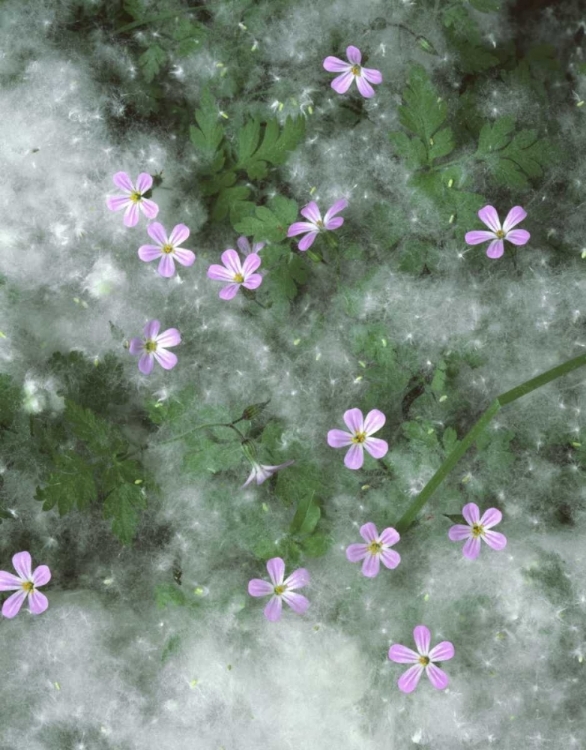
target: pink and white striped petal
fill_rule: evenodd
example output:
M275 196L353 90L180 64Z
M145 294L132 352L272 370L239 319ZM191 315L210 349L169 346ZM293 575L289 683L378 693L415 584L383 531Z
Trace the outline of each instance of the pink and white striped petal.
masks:
M190 235L190 230L186 225L182 224L177 224L173 229L169 238L169 244L174 246L182 244Z
M304 614L307 610L310 604L309 600L303 595L288 591L282 594L282 598L295 613L300 614Z
M502 227L504 232L507 233L527 217L527 212L520 206L513 206L510 210L506 217Z
M275 586L283 585L285 566L284 561L280 558L276 558L271 558L267 563L267 570L272 581Z
M363 431L369 436L381 429L384 425L386 421L385 415L379 409L374 409L369 412L364 420L363 427Z
M349 430L354 434L364 431L364 418L361 410L357 408L353 408L346 411L343 416L344 421Z
M478 211L478 215L482 222L489 227L492 231L496 233L501 230L501 226L497 211L493 206L487 205Z
M449 683L448 675L442 670L434 664L431 663L425 668L429 679L434 688L441 690L445 689Z
M478 506L474 503L468 503L462 508L462 513L467 523L471 526L475 524L479 523L480 517L480 512Z
M361 468L364 460L362 444L353 444L346 453L344 460L346 467L353 470L357 470Z
M416 646L419 653L424 656L427 656L429 651L431 639L431 634L428 628L423 625L419 625L414 628L413 635Z

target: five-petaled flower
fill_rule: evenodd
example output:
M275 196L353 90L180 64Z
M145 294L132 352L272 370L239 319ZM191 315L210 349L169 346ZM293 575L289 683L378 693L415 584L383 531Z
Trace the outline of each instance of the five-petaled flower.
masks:
M375 409L370 411L364 420L361 410L356 407L345 412L343 418L351 433L336 429L330 430L327 435L327 443L334 448L350 447L345 456L344 463L349 469L358 469L362 467L364 458L363 453L364 447L376 460L384 457L388 451L388 443L381 439L371 437L371 435L379 430L384 426L386 418L383 413Z
M342 73L331 82L332 88L339 94L345 93L349 88L353 80L355 80L359 91L362 96L366 98L370 98L374 96L375 92L370 84L380 84L382 81L382 76L379 70L365 68L361 66L362 56L360 50L353 46L348 46L346 51L348 63L334 56L329 56L323 60L323 66L328 72Z
M249 485L255 479L258 486L274 475L278 471L293 464L295 460L289 460L281 464L273 466L259 464L256 462L252 462L252 467L253 467L249 476L245 483L241 485L241 489Z
M429 629L423 625L419 625L414 628L413 634L418 653L407 647L397 644L392 645L388 653L388 658L394 662L413 665L401 675L398 681L398 686L404 693L411 693L416 687L424 670L435 689L445 689L450 681L447 674L433 663L437 661L441 662L451 659L454 655L454 648L451 642L443 641L430 650L431 636Z
M265 617L272 622L280 620L282 612L282 602L284 601L298 614L304 614L310 605L306 597L293 592L307 585L310 579L308 571L304 569L298 569L285 579L285 565L283 560L279 557L270 559L267 563L267 569L272 583L261 579L252 579L248 585L248 593L254 597L272 596L264 610Z
M400 534L392 527L385 528L379 536L375 523L370 522L363 525L360 529L360 534L366 543L351 544L346 550L347 559L352 562L364 561L362 567L362 574L367 577L376 577L379 572L381 559L386 568L393 569L399 565L401 559L399 554L390 548L400 540Z
M147 262L161 258L158 267L158 273L164 277L172 277L175 273L174 259L184 266L191 266L194 262L196 257L193 251L177 247L189 237L190 231L187 226L180 224L176 225L168 237L163 225L157 221L147 226L147 231L150 237L158 243L157 245L144 245L139 248L138 255L142 261Z
M307 234L299 241L298 248L301 252L309 249L320 232L338 229L344 222L344 218L335 216L349 205L345 199L340 199L327 211L323 219L316 203L312 201L308 204L300 211L301 215L309 220L306 222L297 222L292 224L289 228L287 234L289 238L303 233Z
M107 205L110 210L115 211L126 209L124 215L124 224L128 227L134 227L139 221L139 210L149 219L153 219L157 216L159 209L157 204L153 201L144 197L145 193L151 189L154 179L147 173L139 173L135 187L127 172L117 172L113 177L113 182L125 194L121 196L112 196L107 198Z
M177 357L174 353L167 351L168 347L173 347L181 343L181 337L179 331L173 327L159 334L161 323L157 320L150 320L144 328L144 340L133 338L129 344L129 352L133 355L140 355L138 366L140 372L146 375L151 374L155 359L166 370L172 369L177 363Z
M262 282L261 274L254 273L261 263L260 256L254 253L247 255L242 264L238 253L233 249L227 249L222 253L221 258L223 265L214 264L209 267L206 275L211 279L230 283L219 291L220 299L229 300L235 296L241 286L251 290L258 288Z
M254 243L251 248L249 240L244 236L240 236L237 240L237 246L244 256L250 255L252 253L257 254L264 248L266 243L262 242L258 242Z
M17 576L5 571L0 571L0 591L12 591L16 592L7 598L2 607L2 614L7 618L12 618L16 616L27 597L29 601L29 611L35 615L44 612L48 607L47 597L36 589L50 582L51 574L47 565L39 565L33 572L31 555L26 550L13 555L12 562L14 567L18 574Z
M502 227L496 210L493 206L487 205L478 212L479 219L492 231L472 231L465 234L465 242L470 245L476 245L486 241L490 242L486 253L488 257L497 259L504 254L504 240L518 246L524 245L530 240L530 234L527 230L513 228L526 218L527 214L521 206L514 206L508 213Z
M495 508L490 508L485 511L481 518L478 506L474 503L467 503L461 511L468 525L458 524L451 527L448 534L450 540L455 541L467 540L463 548L463 555L470 559L476 559L481 551L481 538L492 548L500 551L507 545L507 538L500 532L489 531L502 520L502 512Z

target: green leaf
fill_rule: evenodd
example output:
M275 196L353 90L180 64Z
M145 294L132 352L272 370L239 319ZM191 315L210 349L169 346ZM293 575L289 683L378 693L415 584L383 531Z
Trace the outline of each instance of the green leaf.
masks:
M294 222L298 212L298 207L296 201L280 196L276 196L268 202L267 206L259 206L255 208L254 215L246 217L236 224L234 228L238 232L248 237L253 236L255 242L263 241L280 242L286 238L288 227Z
M89 504L97 500L97 490L94 478L94 471L87 461L73 451L68 451L54 456L54 469L50 474L45 487L37 487L35 498L43 503L43 510L47 511L57 506L60 515L62 516L75 508L82 510L89 506Z
M212 209L211 217L214 222L219 222L224 220L228 215L232 216L241 210L242 206L246 206L247 211L250 205L247 200L250 195L250 189L245 186L235 186L221 190Z
M215 100L207 88L203 90L200 100L200 106L195 113L195 118L198 127L192 125L190 128L190 138L194 146L202 151L210 159L214 156L224 138L224 128L219 119L220 117L218 108Z
M112 520L112 531L123 544L130 544L136 533L140 516L140 510L145 509L147 504L145 495L138 485L130 484L122 484L117 487L106 497L103 508L104 517Z
M446 377L446 364L444 360L440 360L436 369L433 376L430 388L435 393L440 395L445 393Z
M169 583L159 584L155 587L155 600L157 607L161 609L170 606L185 606L187 603L187 599L182 589L177 585Z
M320 533L316 533L301 542L301 548L306 555L310 557L319 557L325 555L333 543L333 538L329 535Z
M442 21L446 29L446 39L455 52L457 67L465 73L478 73L497 65L499 61L498 57L492 54L485 44L479 26L465 7L454 5L448 5L442 13Z
M161 654L161 660L163 664L164 664L172 657L178 654L180 650L181 644L181 637L177 634L173 634L167 641L165 645Z
M270 276L267 282L269 294L270 298L274 301L281 299L293 300L299 292L299 285L306 283L309 274L306 262L300 256L290 252L286 256L279 264L270 268Z
M444 432L442 437L442 441L443 445L446 455L449 455L459 442L457 438L457 434L455 429L449 426Z
M239 133L236 150L237 154L236 169L246 170L249 179L264 179L268 172L268 164L277 165L284 164L290 154L304 138L305 132L305 121L303 117L294 118L288 117L281 128L276 119L272 119L267 122L263 131L260 120L256 119L247 122Z
M389 137L395 148L395 152L405 160L408 168L417 169L427 165L428 161L428 153L426 148L421 139L417 137L409 138L403 131L390 133Z
M22 392L20 388L14 385L10 376L4 374L0 374L0 427L8 428L12 425L21 405Z
M126 448L127 444L121 437L116 428L90 410L82 407L67 399L64 416L69 427L77 439L86 443L90 451L98 455L109 456Z
M486 13L493 12L500 10L500 4L499 0L469 0L471 6L478 11Z
M149 83L157 76L161 68L167 60L167 53L159 46L155 44L147 49L139 58L138 62L142 70L143 76L146 82Z
M0 506L0 522L1 524L3 520L14 520L15 516L4 508L5 507Z
M291 523L290 530L290 534L307 535L312 534L321 516L321 511L313 492L312 493L300 499L293 519Z
M426 269L431 271L436 269L439 259L439 252L436 244L429 241L413 238L405 241L400 251L400 259L399 266L400 270L417 275L421 274Z

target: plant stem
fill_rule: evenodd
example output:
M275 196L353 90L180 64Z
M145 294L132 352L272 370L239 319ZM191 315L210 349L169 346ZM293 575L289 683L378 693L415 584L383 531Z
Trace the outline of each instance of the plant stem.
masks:
M494 400L466 435L456 446L447 458L418 495L395 526L401 535L407 531L429 499L464 454L478 438L495 415L499 412L502 407L554 380L567 374L574 370L586 365L586 353L539 375L500 395Z

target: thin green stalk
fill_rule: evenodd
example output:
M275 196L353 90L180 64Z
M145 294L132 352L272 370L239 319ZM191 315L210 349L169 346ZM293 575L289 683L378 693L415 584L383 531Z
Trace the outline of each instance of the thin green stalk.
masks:
M492 419L500 410L504 406L552 381L569 373L574 370L586 365L586 353L539 375L500 395L494 400L466 435L457 445L412 503L396 525L396 529L402 534L406 532L437 488L441 484L464 454L478 438Z

